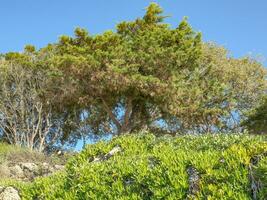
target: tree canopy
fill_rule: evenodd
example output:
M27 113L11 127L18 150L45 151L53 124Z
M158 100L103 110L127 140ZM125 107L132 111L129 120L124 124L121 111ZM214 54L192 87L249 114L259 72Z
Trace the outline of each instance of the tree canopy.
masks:
M233 58L226 49L215 44L203 42L200 33L194 31L185 17L175 29L164 23L165 17L159 5L152 3L147 8L144 16L133 21L124 21L118 24L115 31L109 31L96 35L90 35L85 29L76 28L74 37L66 36L61 36L58 42L37 50L33 46L27 45L23 53L9 53L4 56L4 62L9 65L25 66L40 72L45 76L45 83L38 97L42 103L50 108L52 117L57 120L56 126L62 128L61 141L71 141L75 143L80 137L90 135L113 134L120 135L146 129L162 134L221 132L238 131L242 130L240 122L245 117L245 113L255 107L266 89L266 71L260 63L250 57L238 58ZM34 80L36 75L32 75Z
M258 106L257 106L252 110L249 112L248 117L243 123L243 124L248 130L249 131L258 134L266 134L267 126L267 96L264 96Z

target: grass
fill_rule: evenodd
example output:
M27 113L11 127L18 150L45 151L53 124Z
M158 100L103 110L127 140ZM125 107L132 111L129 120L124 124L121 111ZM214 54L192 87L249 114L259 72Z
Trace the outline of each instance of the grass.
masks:
M260 200L261 199L267 199L267 157L263 157L255 168L256 175L258 180L259 180L260 183L262 188L259 193Z
M65 164L68 158L71 157L71 153L67 153L62 156L58 156L54 154L50 155L46 155L46 154L35 151L32 151L26 148L20 147L14 145L10 145L5 143L0 143L0 164L5 162L12 163L26 162L41 163L45 162L53 164Z
M38 152L29 150L30 149L19 147L14 145L10 145L5 143L0 143L0 186L3 185L15 185L21 181L17 180L13 180L16 178L10 178L10 172L9 167L21 163L36 163L34 164L48 163L51 165L64 165L67 161L67 159L72 156L69 154L65 154L62 156L53 155L53 154L48 156L43 153Z
M13 145L8 145L4 143L0 143L0 163L2 163L6 161L8 156L13 153L18 152L22 151L20 150L22 149L18 147Z

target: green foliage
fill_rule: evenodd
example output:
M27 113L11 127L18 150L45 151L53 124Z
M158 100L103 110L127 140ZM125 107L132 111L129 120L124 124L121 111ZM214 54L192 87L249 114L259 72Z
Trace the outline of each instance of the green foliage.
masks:
M43 153L37 151L33 151L28 148L23 148L16 145L12 145L0 142L0 165L3 164L8 163L12 163L12 165L17 164L22 162L26 162L41 163L45 162L53 164L59 164L61 165L65 164L68 159L73 156L71 153L67 152L62 156L59 156L55 154L47 155Z
M168 25L163 23L162 9L158 5L153 3L148 7L144 16L133 21L118 23L116 32L108 31L91 37L85 29L75 28L75 37L61 36L58 43L43 48L36 56L39 65L49 69L51 84L45 97L55 104L54 108L64 120L79 122L75 116L79 116L83 112L90 113L86 119L86 125L90 128L90 132L95 134L108 133L119 134L143 129L150 126L165 113L169 114L168 104L172 103L173 97L179 96L179 90L172 84L180 78L182 79L195 69L201 53L201 35L193 31L185 18L177 29L171 29ZM80 130L68 123L64 123L64 132L67 138ZM186 87L182 83L179 88Z
M266 198L267 194L267 157L262 157L256 168L254 169L256 172L256 177L259 181L261 188L260 192L259 193L259 199L263 199Z
M249 131L258 134L266 134L267 132L267 96L265 96L262 100L259 105L248 114L248 118L243 124Z
M267 145L266 138L258 136L238 135L211 135L199 136L165 137L156 138L156 137L148 133L139 135L127 135L113 139L109 142L100 142L93 145L89 145L76 157L69 161L66 169L66 173L60 173L48 178L39 179L33 183L23 187L22 192L24 199L95 199L186 199L189 190L187 168L191 166L195 167L200 175L200 187L199 191L196 195L195 199L233 199L240 200L251 199L250 186L250 182L248 178L248 166L252 157L256 155L260 155L267 151ZM96 162L92 162L93 158L103 155L107 153L117 145L123 150L106 161ZM257 169L259 175L264 183L266 178L266 157L260 163ZM261 192L261 197L266 197L266 186Z
M74 37L62 36L51 53L51 45L41 51L50 55L45 59L44 66L50 66L51 74L58 74L52 77L53 86L58 85L50 90L56 107L62 112L71 112L75 110L79 115L83 112L89 113L86 122L92 133L99 134L104 133L121 134L146 129L151 130L162 128L156 125L158 120L164 121L165 129L174 133L181 132L197 133L216 132L240 131L239 119L243 119L243 113L254 107L266 88L265 71L261 64L248 57L238 59L232 58L224 48L211 44L202 43L201 33L195 32L185 17L174 30L164 22L163 11L158 4L152 3L147 8L143 17L129 22L125 21L118 24L115 32L109 31L94 36L89 34L85 29L77 28ZM63 132L76 132L67 123Z
M5 162L8 155L9 154L13 152L18 152L22 149L21 148L13 145L8 145L4 143L1 143L0 141L0 163L1 163Z
M35 52L36 50L34 46L30 45L26 45L24 48L24 50L25 52L30 54Z

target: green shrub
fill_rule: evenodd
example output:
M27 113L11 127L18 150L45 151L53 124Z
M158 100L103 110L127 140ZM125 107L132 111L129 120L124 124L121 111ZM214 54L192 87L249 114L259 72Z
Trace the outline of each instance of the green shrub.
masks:
M266 199L267 197L267 157L263 157L255 168L256 176L257 180L260 182L261 188L260 192L259 193L259 197L262 199Z
M66 171L47 178L38 179L34 183L21 187L21 193L24 199L66 199L140 199L184 199L188 198L197 199L210 199L240 200L251 199L250 182L248 174L248 167L250 160L253 156L262 154L267 151L267 145L266 138L258 136L238 135L211 135L199 136L165 137L158 138L149 134L141 134L139 135L128 135L112 139L110 142L100 142L93 145L89 145L77 156L70 160L66 167ZM189 187L187 169L190 165L196 168L200 175L199 190L195 197L188 197ZM122 150L109 159L101 162L92 162L93 158L103 155L107 153L116 146L120 146ZM267 162L265 157L259 164L257 168L259 176L263 175L262 180L266 183ZM260 193L262 199L267 196L266 187Z

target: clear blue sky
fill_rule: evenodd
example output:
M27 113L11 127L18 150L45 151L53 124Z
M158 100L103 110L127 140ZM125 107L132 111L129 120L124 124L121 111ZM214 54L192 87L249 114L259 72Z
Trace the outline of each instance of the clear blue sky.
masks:
M52 43L56 41L61 34L72 35L75 27L84 27L92 34L100 33L108 29L113 29L117 23L123 20L131 20L144 14L144 8L152 1L146 0L0 0L0 17L1 21L0 30L0 53L11 51L21 51L25 44L32 44L38 47L44 46L48 43ZM246 55L250 53L254 55L260 54L264 57L267 57L267 0L160 0L154 1L160 4L164 9L166 15L172 15L166 21L174 27L178 25L183 16L188 16L190 23L194 29L203 33L203 37L205 41L213 41L230 49L234 56L239 56ZM263 65L267 66L266 58Z

